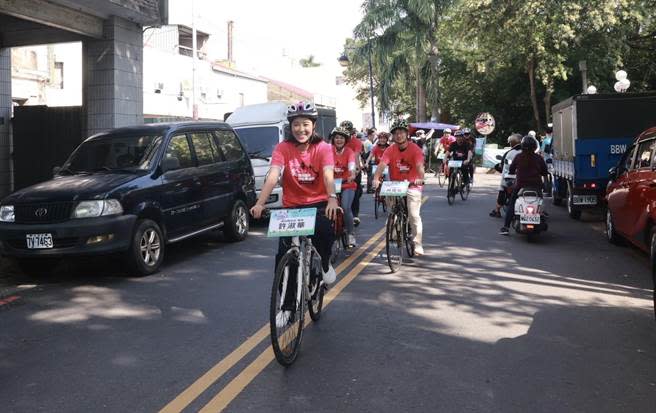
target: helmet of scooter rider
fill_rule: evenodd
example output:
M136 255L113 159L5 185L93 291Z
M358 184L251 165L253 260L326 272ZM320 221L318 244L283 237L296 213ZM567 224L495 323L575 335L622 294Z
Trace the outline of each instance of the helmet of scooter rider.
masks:
M534 152L537 148L537 143L534 137L527 135L528 136L524 136L521 142L521 147L523 151Z
M507 139L508 144L512 147L513 147L520 144L522 140L522 136L521 135L517 133L512 133Z

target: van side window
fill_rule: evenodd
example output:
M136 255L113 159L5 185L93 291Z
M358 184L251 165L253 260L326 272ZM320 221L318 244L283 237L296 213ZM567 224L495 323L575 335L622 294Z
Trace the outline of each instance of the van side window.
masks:
M653 153L653 148L654 140L648 140L640 143L638 149L637 156L634 168L637 169L641 168L650 167L652 159Z
M187 168L195 166L191 153L188 140L186 135L182 134L173 137L170 141L165 154L165 158L177 158L179 162L179 169Z
M244 157L244 153L237 137L232 131L220 130L215 132L218 139L219 145L224 156L226 161L236 161L240 160Z
M631 169L634 155L636 147L635 145L630 146L624 155L621 163L623 171L627 171Z
M211 164L221 160L213 138L210 132L197 132L190 135L198 163L199 166Z

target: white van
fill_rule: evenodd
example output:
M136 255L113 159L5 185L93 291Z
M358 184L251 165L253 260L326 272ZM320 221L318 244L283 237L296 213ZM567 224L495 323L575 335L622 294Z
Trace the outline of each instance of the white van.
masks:
M288 104L276 101L260 104L250 105L238 108L226 119L227 123L232 126L246 148L254 171L255 185L258 196L261 191L265 177L268 171L273 149L280 142L284 139L286 128L288 124L286 116ZM276 186L267 201L266 208L282 208L282 190L281 186Z
M289 124L287 120L287 103L280 101L275 101L266 103L244 106L236 109L226 120L239 136L249 155L254 172L256 190L259 197L269 166L273 150L277 144L283 140L286 133L289 133ZM319 116L317 123L317 133L325 138L336 125L336 114L334 108L318 108ZM282 190L281 186L276 186L264 206L269 209L282 207Z

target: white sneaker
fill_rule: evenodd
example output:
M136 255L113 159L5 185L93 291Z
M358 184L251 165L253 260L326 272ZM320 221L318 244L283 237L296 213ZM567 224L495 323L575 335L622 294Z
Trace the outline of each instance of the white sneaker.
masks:
M353 234L349 234L348 237L348 246L351 247L355 247L356 245L356 240L354 235Z
M419 245L415 245L415 254L418 256L422 256L424 255L424 251L423 246Z
M336 273L331 263L327 272L322 271L323 275L323 280L325 284L329 285L334 283L336 279Z
M288 323L291 316L291 311L286 310L288 311L279 311L276 317L276 327L279 328L284 328Z

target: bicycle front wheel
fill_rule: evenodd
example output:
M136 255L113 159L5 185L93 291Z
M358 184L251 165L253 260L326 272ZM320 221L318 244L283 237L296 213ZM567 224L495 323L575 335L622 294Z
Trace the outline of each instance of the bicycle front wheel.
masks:
M325 290L325 287L318 273L313 281L312 277L309 288L308 307L308 311L312 320L315 322L319 320L321 316L322 309ZM313 255L318 253L315 251L313 251ZM315 262L312 259L311 262Z
M449 176L448 180L447 195L447 200L449 205L453 205L453 204L455 200L456 193L456 189L455 172L452 172Z
M406 217L403 224L403 237L407 253L409 257L414 257L415 253L415 247L410 223L408 218Z
M388 264L392 272L397 272L401 265L402 265L403 233L400 220L397 214L389 214L386 226L386 251Z
M379 196L380 191L380 187L379 186L376 190L374 200L374 207L375 219L378 219L379 214L380 198L380 194Z
M467 200L471 190L471 183L467 184L468 185L461 184L460 196L463 201Z
M299 300L297 292L297 276L300 263L298 250L292 249L286 253L280 261L277 267L271 292L270 311L270 335L275 356L278 362L285 366L291 365L297 357L300 349L304 324L306 299L304 285L301 291Z

